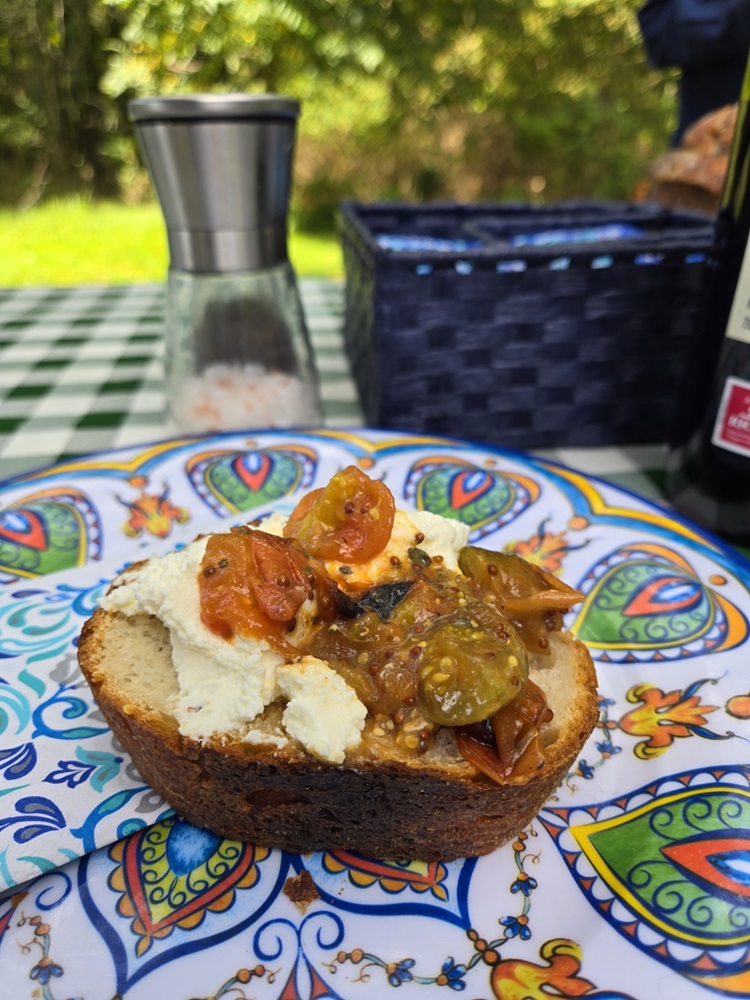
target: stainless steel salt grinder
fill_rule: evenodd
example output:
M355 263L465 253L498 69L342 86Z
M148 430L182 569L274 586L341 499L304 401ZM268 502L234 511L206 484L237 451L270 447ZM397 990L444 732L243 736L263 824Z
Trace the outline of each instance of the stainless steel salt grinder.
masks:
M287 254L287 224L298 102L279 95L216 94L138 99L129 103L129 114L166 223L170 257L167 291L165 366L167 406L179 430L202 431L316 425L321 419L317 377L296 279Z

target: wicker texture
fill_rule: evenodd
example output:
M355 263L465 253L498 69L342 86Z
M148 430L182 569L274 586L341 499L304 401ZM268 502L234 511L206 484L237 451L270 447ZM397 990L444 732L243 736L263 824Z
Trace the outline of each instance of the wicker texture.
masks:
M645 443L665 440L690 347L695 312L703 280L704 256L712 240L712 221L703 216L679 215L654 206L580 203L535 209L529 206L408 206L343 204L340 228L346 269L345 341L367 421L372 426L461 436L520 448ZM645 231L636 238L540 247L512 247L507 242L512 235L553 228L604 225L613 221L641 226ZM377 234L467 239L483 236L483 246L458 252L384 250L375 239Z

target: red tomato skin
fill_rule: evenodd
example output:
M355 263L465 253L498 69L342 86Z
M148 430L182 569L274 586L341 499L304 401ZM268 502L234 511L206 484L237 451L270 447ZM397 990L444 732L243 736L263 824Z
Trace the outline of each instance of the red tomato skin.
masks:
M303 499L292 514L284 531L285 537L296 537L304 549L316 558L326 561L336 561L346 564L360 564L368 561L385 549L391 537L395 512L395 501L388 487L379 480L372 480L354 466L350 466L335 475L322 491L315 491Z

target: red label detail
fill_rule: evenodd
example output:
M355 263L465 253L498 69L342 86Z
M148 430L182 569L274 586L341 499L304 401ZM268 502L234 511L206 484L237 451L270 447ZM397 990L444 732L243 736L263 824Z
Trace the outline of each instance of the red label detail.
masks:
M712 439L714 445L742 454L750 456L750 382L729 377L726 383Z

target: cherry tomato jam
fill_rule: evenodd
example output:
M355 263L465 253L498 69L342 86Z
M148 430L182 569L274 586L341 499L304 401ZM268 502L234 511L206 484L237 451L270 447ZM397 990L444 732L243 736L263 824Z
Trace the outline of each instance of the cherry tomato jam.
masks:
M582 596L521 558L467 546L459 554L460 573L453 573L418 547L423 535L398 563L397 578L364 591L340 589L325 569L323 561L366 562L383 552L390 542L395 506L388 488L351 467L334 477L326 488L309 494L290 516L283 539L248 527L209 537L199 577L202 618L207 627L230 642L236 634L263 639L289 660L308 654L325 661L349 683L369 711L368 733L395 739L404 753L419 754L428 748L438 726L455 729L459 751L479 770L501 784L527 782L545 762L540 730L552 717L542 690L529 680L529 654L546 651L549 632L561 627L562 613Z

